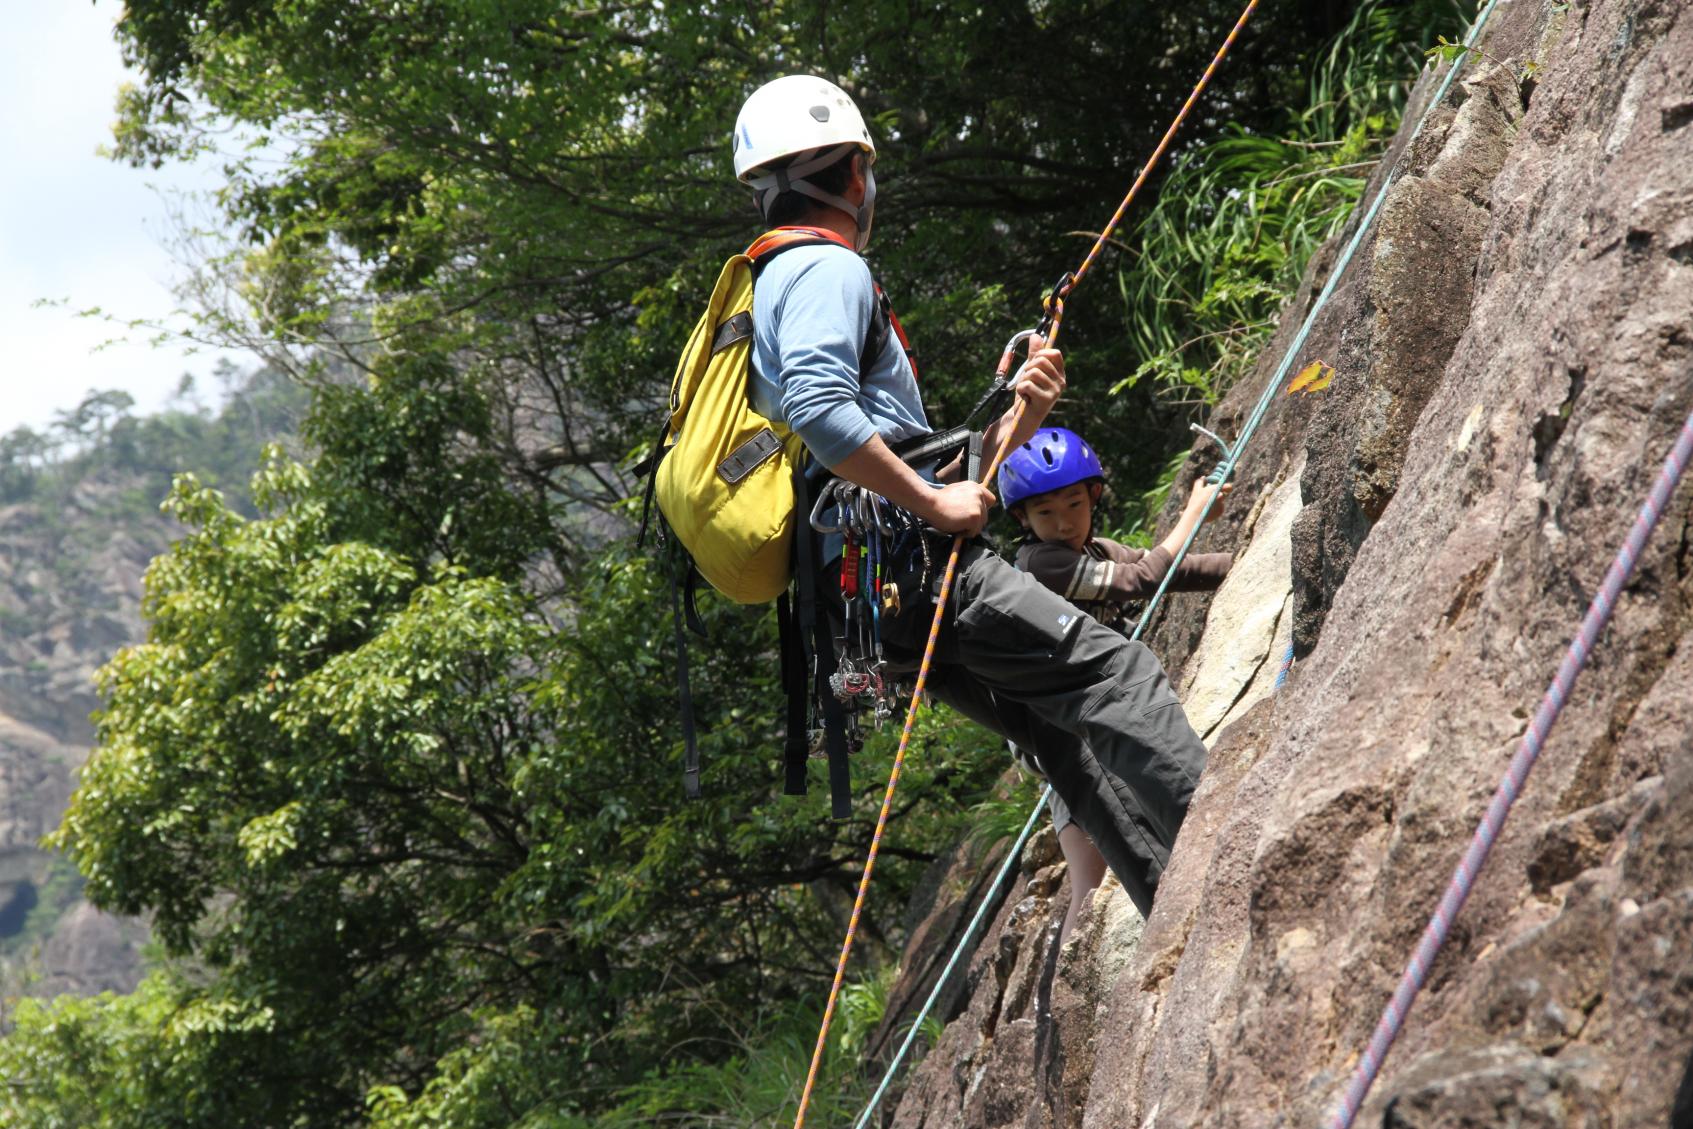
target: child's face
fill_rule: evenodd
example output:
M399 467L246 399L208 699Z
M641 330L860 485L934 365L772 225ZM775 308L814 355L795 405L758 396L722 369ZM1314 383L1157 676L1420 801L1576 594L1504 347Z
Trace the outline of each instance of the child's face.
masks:
M1077 483L1028 498L1015 514L1020 524L1042 542L1060 542L1077 551L1081 550L1091 531L1092 513L1097 497L1098 483Z

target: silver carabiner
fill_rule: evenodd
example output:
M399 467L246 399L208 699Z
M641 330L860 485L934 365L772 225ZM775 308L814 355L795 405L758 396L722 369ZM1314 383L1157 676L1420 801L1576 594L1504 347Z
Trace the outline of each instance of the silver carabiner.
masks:
M827 503L834 499L838 516L844 508L835 496L841 487L852 485L841 478L831 478L820 492L809 517L809 523L812 529L820 533L832 534L845 532L845 524L830 526L822 523L821 515Z
M855 517L860 529L867 533L872 529L890 537L894 532L894 528L884 515L885 500L871 490L860 487L856 499Z
M1036 335L1037 331L1033 328L1020 331L1012 336L1005 346L996 372L996 379L1007 378L1006 388L1010 388L1016 385L1016 376L1010 375L1011 365L1014 360L1017 347Z
M892 536L895 530L891 521L885 518L884 509L888 504L884 498L868 489L865 493L871 518L876 529L885 536Z

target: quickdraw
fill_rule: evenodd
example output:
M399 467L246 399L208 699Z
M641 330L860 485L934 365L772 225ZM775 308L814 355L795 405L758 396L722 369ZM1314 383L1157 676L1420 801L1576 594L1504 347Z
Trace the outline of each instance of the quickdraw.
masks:
M883 614L896 615L901 605L898 585L887 578L888 562L894 544L922 539L918 520L880 496L840 479L832 479L822 487L809 517L812 530L825 535L839 534L843 539L839 585L842 612L840 633L836 635L836 672L827 680L832 693L847 709L848 747L855 752L864 743L858 716L867 712L878 731L893 715L905 688L888 668L882 633ZM821 731L814 735L813 756L821 755Z

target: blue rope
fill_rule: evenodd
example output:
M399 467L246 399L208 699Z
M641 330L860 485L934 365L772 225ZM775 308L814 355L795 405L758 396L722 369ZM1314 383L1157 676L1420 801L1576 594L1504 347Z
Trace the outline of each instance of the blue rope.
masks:
M1314 324L1371 226L1396 178L1389 175L1383 183L1331 271L1329 277L1223 463L1213 472L1216 483L1224 482L1233 474L1242 452L1267 413ZM958 946L892 1062L854 1129L863 1129L899 1069L919 1027L937 998L946 978L973 936L974 921ZM1139 640L1220 494L1213 492L1194 527L1175 554L1170 567L1131 634L1130 640ZM1405 148L1419 135L1433 110L1443 101L1467 56L1454 63L1419 117ZM1465 47L1472 46L1500 0L1489 0L1462 41ZM1009 870L1009 859L989 889L983 908L997 900L999 887ZM1025 831L1032 826L1045 801L1045 795L1031 812ZM1284 677L1278 676L1278 688Z
M1451 879L1349 1083L1330 1129L1349 1129L1427 976L1499 833L1569 695L1571 688L1609 619L1615 601L1693 454L1693 416L1691 412L1623 546L1619 549L1523 739Z
M1294 664L1294 656L1295 652L1294 645L1290 642L1287 648L1282 662L1278 670L1274 683L1274 688L1277 692L1282 688L1286 681Z

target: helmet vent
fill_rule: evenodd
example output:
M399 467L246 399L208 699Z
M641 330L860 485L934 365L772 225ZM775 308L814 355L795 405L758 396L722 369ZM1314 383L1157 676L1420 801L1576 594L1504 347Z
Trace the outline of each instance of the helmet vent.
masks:
M810 108L809 113L818 122L827 122L830 117L830 109L825 105L817 105Z
M1041 454L1049 468L1056 465L1050 448L1042 447Z

